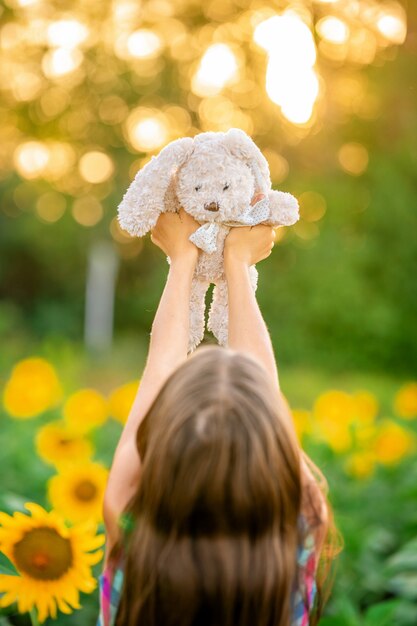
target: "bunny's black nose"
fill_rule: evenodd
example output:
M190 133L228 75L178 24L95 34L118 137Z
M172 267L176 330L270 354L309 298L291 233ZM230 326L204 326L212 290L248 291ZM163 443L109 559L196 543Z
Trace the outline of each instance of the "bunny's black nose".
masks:
M204 207L207 210L213 212L215 212L219 210L219 206L217 202L212 202L209 204L205 204Z

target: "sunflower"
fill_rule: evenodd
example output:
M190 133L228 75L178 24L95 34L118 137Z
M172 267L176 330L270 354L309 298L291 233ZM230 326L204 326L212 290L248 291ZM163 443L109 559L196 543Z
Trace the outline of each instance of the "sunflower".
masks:
M79 608L79 592L90 593L96 588L96 581L90 568L101 560L103 553L98 548L104 544L104 535L95 535L95 525L90 523L68 528L60 517L54 512L48 512L35 503L26 503L25 507L32 515L16 512L11 516L0 512L0 549L10 559L17 571L17 575L0 574L0 606L5 607L16 602L21 613L37 609L39 622L43 622L49 616L56 619L57 609L67 614Z
M33 357L21 361L13 368L11 376L6 384L3 395L3 400L6 411L13 417L17 418L26 419L34 417L54 406L59 402L62 396L62 390L56 373L52 365L42 358Z
M417 417L417 382L410 382L403 386L396 394L394 402L394 409L399 416L405 419L413 419Z
M416 443L414 435L392 420L386 418L382 423L373 442L372 449L378 462L384 465L394 465L400 462L406 456L415 451Z
M343 391L335 390L330 390L323 393L316 399L314 406L314 414L317 419L324 424L332 423L336 421L346 425L350 423L354 420L356 411L355 402L351 395Z
M59 422L52 422L39 429L36 438L36 445L38 454L45 462L55 465L61 465L65 463L89 459L93 452L93 447L90 441L84 438L81 434L70 429L65 423Z
M123 424L125 424L136 396L138 390L139 380L134 380L136 381L129 382L113 390L109 398L110 412L111 416Z
M106 398L97 391L93 389L82 389L72 394L67 400L64 406L64 416L70 426L82 433L88 432L91 429L104 423L108 416L108 406Z
M64 468L61 472L50 479L48 483L48 496L53 508L67 519L73 522L80 522L89 519L99 522L102 518L102 504L109 471L101 464L91 462L83 464Z

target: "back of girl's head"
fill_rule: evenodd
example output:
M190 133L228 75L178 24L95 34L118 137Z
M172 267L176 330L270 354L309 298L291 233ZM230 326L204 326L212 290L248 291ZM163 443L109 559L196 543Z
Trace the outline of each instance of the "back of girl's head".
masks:
M134 517L134 528L128 539L124 585L117 621L118 626L258 626L290 626L291 596L296 574L296 549L300 537L297 522L301 504L300 456L296 439L283 418L285 407L273 388L268 375L254 360L241 354L217 347L201 348L168 379L138 429L137 444L142 464L140 485L127 510Z

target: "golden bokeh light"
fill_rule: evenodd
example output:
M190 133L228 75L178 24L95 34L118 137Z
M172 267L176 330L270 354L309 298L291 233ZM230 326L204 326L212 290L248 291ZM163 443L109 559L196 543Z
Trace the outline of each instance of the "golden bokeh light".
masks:
M333 16L326 16L318 21L316 28L317 31L321 37L330 42L338 44L342 44L347 41L349 34L349 29L346 23L342 20Z
M81 51L77 49L69 49L62 47L50 50L45 53L42 59L42 68L46 77L53 78L66 75L77 69L83 61L83 55Z
M23 8L32 6L38 4L42 0L7 0L6 4L7 4L11 7L21 7Z
M313 36L307 24L301 19L299 15L291 11L287 11L280 15L276 15L262 22L255 28L254 35L254 41L271 55L278 56L284 64L284 62L294 67L312 67L316 60L316 51Z
M309 222L315 222L321 219L326 212L327 206L325 198L317 192L313 191L306 191L299 196L298 199L300 207L300 215L303 220Z
M128 107L125 101L120 96L114 95L109 95L101 100L98 110L99 117L106 124L112 125L121 123L128 115Z
M63 195L55 191L51 191L41 195L36 202L36 211L38 215L44 222L51 223L57 222L64 214L66 207L66 201Z
M378 43L374 34L368 28L359 28L351 33L348 51L346 57L347 61L364 65L371 64L374 60L377 53Z
M143 239L130 235L120 227L117 217L114 217L111 221L109 229L112 238L116 244L120 257L127 260L137 257L143 249L144 244Z
M173 135L187 135L191 129L192 123L191 117L189 112L185 108L175 105L167 105L162 108L162 112L167 116L171 130Z
M367 149L362 144L354 142L343 144L338 152L338 159L341 166L344 171L352 175L358 176L364 173L367 168L369 160L369 155Z
M298 238L304 241L308 242L316 238L319 234L319 228L317 224L312 222L306 222L300 219L293 227L294 231Z
M85 196L75 200L72 207L72 215L75 221L81 225L87 227L95 226L103 217L103 208L98 199L93 196Z
M131 111L126 121L124 129L128 140L135 149L142 152L156 151L166 144L170 138L170 129L165 115L156 109L143 107L139 107Z
M44 87L43 77L32 71L27 71L23 70L12 77L11 88L14 98L18 101L27 101L34 100L42 91Z
M47 147L44 143L37 141L28 141L20 144L16 149L13 156L15 166L19 174L25 178L30 179L36 178L42 175L46 168L49 160L49 151Z
M49 159L44 174L45 178L52 180L58 180L71 170L76 160L76 154L74 149L71 144L57 141L49 141L47 144L49 151Z
M89 34L89 30L87 26L75 19L64 19L53 22L48 26L47 33L47 40L50 46L68 48L74 48L78 46L86 40Z
M287 160L280 154L270 149L265 149L263 153L268 162L270 171L271 179L273 183L278 184L287 178L289 171L289 164Z
M133 57L142 58L147 58L156 56L161 51L162 45L161 39L156 32L146 29L140 29L130 34L127 40L127 48L129 52Z
M81 158L78 165L79 171L83 179L90 183L96 184L103 182L109 178L110 178L113 173L114 169L113 161L111 159L106 153L98 151L91 151L84 154Z
M62 87L54 84L44 91L40 97L39 104L44 115L48 117L54 117L62 112L67 107L70 100L70 95L68 91Z
M128 244L137 239L137 238L131 235L126 231L121 228L119 223L117 217L114 217L111 222L109 227L112 238L119 243L124 244Z
M249 134L253 133L253 121L250 115L240 110L230 99L223 96L215 96L217 97L204 98L199 105L198 112L201 122L201 129L209 131L226 131L231 127L236 127L240 128Z
M319 95L319 80L314 67L316 60L316 50L314 40L310 29L297 13L287 11L282 14L271 17L256 26L254 34L254 41L268 52L269 57L266 75L266 90L271 100L280 106L282 113L287 119L295 124L305 124L312 118L314 105Z
M221 43L217 43L210 46L204 54L201 60L197 71L192 79L191 87L193 92L200 96L210 96L217 95L227 85L237 78L238 74L238 62L235 54L227 44Z
M380 33L389 41L396 44L402 44L405 39L407 30L405 20L402 16L386 14L385 15L381 15L377 21L377 27Z

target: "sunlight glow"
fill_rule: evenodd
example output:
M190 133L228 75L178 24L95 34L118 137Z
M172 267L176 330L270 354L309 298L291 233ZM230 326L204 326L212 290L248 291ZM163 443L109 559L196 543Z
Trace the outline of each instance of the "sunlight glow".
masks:
M400 44L404 42L406 35L407 29L405 21L400 16L385 14L380 17L377 21L377 27L381 34L388 40L393 43Z
M274 16L259 24L255 29L254 38L255 42L269 52L271 56L279 56L283 62L293 66L312 67L316 60L316 50L313 37L309 28L297 14L289 12L278 16Z
M89 28L77 20L72 19L70 20L60 20L52 23L48 26L47 35L48 43L52 46L71 49L76 47L86 40L89 34Z
M298 15L291 13L284 13L283 15L272 17L258 25L255 30L254 37L255 42L269 52L269 60L266 75L266 90L271 100L280 106L283 114L288 120L296 124L306 124L312 116L314 105L319 93L319 82L314 67L316 59L316 50L312 33L308 27Z
M350 142L341 146L338 153L338 160L343 170L352 175L358 176L362 174L367 168L369 160L369 155L367 149L361 144L354 142Z
M198 69L192 80L192 91L198 95L203 96L216 95L229 83L236 77L238 68L237 60L234 54L228 45L219 43L209 47L202 58Z
M19 174L25 178L30 179L39 177L44 171L48 163L49 157L49 151L46 145L38 141L29 141L21 144L17 147L14 153L14 163Z
M47 77L52 78L62 76L68 74L78 68L81 64L83 60L83 54L78 49L56 48L56 49L47 51L42 59L42 69Z
M106 153L98 151L91 151L84 154L81 158L79 164L79 170L81 175L87 182L94 183L101 183L108 179L113 173L114 169L113 162Z
M156 56L159 52L161 50L162 44L160 37L152 31L147 29L141 29L132 33L127 40L127 47L130 54L135 57L140 58L148 58Z
M323 18L317 23L316 28L317 31L322 38L332 43L338 44L342 44L347 41L349 34L349 29L345 22L338 18L332 16L328 16Z
M78 198L74 201L71 212L74 219L80 225L87 227L93 227L102 219L104 211L102 205L96 197L92 196L85 196Z
M63 195L54 191L50 191L41 195L36 202L36 211L39 217L44 221L48 223L53 223L59 220L64 214L66 207L66 201Z
M126 122L126 130L128 139L135 149L141 152L148 152L159 149L169 141L169 130L167 121L165 116L157 110L140 107L131 112Z

